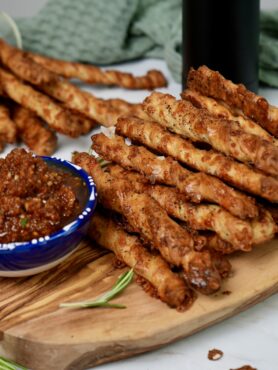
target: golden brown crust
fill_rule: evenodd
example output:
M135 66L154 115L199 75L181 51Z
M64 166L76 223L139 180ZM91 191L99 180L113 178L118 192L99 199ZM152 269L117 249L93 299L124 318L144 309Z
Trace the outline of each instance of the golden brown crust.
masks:
M188 75L187 83L187 87L192 90L196 90L204 95L223 100L231 106L242 110L244 114L259 123L264 128L275 136L278 137L278 108L273 108L271 113L269 110L269 105L266 99L253 93L245 88L245 86L241 84L237 85L230 81L225 79L219 72L213 71L205 66L200 66L197 70L191 69Z
M46 69L29 58L27 53L20 50L12 46L7 43L2 39L0 39L0 60L2 64L12 71L15 75L22 79L32 83L32 84L39 85L52 81L57 80L58 76Z
M278 231L278 227L275 222L270 212L262 207L261 206L260 211L258 218L255 219L251 221L251 224L253 236L253 242L256 246L257 245L270 240L274 238L275 235Z
M223 119L211 117L205 110L194 107L189 101L182 100L178 101L172 96L168 94L157 93L153 93L145 99L143 106L146 112L155 120L165 127L174 132L195 141L199 141L207 143L217 150L235 158L240 161L248 164L251 163L258 168L271 175L278 176L278 147L263 139L258 136L245 133L243 130L239 129L236 123Z
M20 139L35 153L39 155L48 156L52 155L56 149L57 143L57 137L54 131L53 131L37 116L31 111L21 106L14 107L13 115L13 119L17 127Z
M121 135L126 136L164 154L169 155L182 162L198 170L218 177L244 190L258 195L274 202L278 202L278 180L257 171L244 164L242 164L215 151L202 150L197 148L189 141L179 136L168 131L158 124L152 121L136 119L135 117L121 117L118 121L116 128L117 133Z
M87 83L97 85L118 86L129 89L146 89L151 90L155 88L167 86L167 82L163 74L159 71L155 70L151 70L142 76L135 76L132 74L114 70L103 70L96 66L54 59L40 55L31 53L28 53L29 58L53 72L58 74L67 78L76 78Z
M133 268L136 273L151 283L156 290L160 299L172 307L178 307L182 305L187 301L191 301L192 294L183 281L178 275L173 273L164 259L160 255L150 252L141 244L139 239L135 236L130 235L124 231L122 227L116 224L111 218L97 212L93 217L89 226L88 235L100 245L114 252L118 259L126 263L129 267Z
M78 123L79 131L81 135L85 135L92 131L92 130L98 126L98 122L86 116L80 112L76 110L67 108L66 105L60 102L56 104L60 105L63 109L64 109L69 112L70 115L74 121Z
M264 208L271 214L272 218L276 224L278 228L278 209L277 205L271 204L264 204ZM276 233L278 232L277 230Z
M110 139L102 134L92 136L93 143L92 148L106 160L113 161L128 169L133 169L145 175L154 183L161 183L177 187L182 193L186 194L191 201L198 203L203 200L219 204L228 210L233 214L242 218L257 216L257 209L255 203L248 197L231 188L216 178L202 173L192 173L179 165L180 164L169 157L162 160L143 147L126 145L123 138L116 136Z
M270 211L263 208L260 208L260 212L258 217L251 221L251 225L253 246L259 245L273 239L278 231L278 226L275 221ZM216 234L206 235L207 242L206 246L211 249L218 251L224 254L230 254L236 251L236 249L234 245L228 241L222 239Z
M130 182L116 178L112 178L109 174L102 171L95 159L84 153L75 153L73 157L73 162L79 165L92 175L96 183L98 189L100 201L105 207L120 213L125 217L133 229L137 232L154 247L158 249L165 260L172 264L182 267L185 271L191 285L205 294L209 294L220 288L220 278L211 261L209 253L200 253L194 251L194 239L189 233L168 217L167 213L161 208L157 202L146 194L142 194L134 193Z
M30 55L5 43L4 41L0 39L0 59L4 65L11 69L14 74L22 79L37 85L46 93L64 103L64 106L80 112L91 119L91 125L89 121L83 124L84 128L83 133L88 133L93 126L92 122L97 122L107 126L114 125L118 117L123 113L137 115L140 117L146 117L141 104L132 104L120 99L111 99L106 101L102 99L97 98L86 92L82 91L73 85L59 78L59 76L46 69L47 63L43 66L30 59ZM65 62L61 61L54 61L62 66L62 71ZM153 79L156 74L152 72L147 77ZM93 67L100 71L98 67Z
M211 233L213 234L206 235L207 242L206 247L207 248L211 251L212 250L214 250L220 253L225 255L227 254L231 254L235 252L235 250L234 246L230 243L220 238L219 237L217 234Z
M230 262L226 256L222 253L212 249L208 249L215 266L217 269L222 279L228 278L231 273L232 269L232 266Z
M4 97L5 95L1 82L1 78L0 80L0 97Z
M78 121L65 110L48 97L40 93L18 79L6 71L0 68L0 75L1 85L4 92L8 97L24 107L29 109L34 112L45 121L55 130L69 136L75 137L79 136L82 130Z
M17 138L17 131L16 126L14 122L11 118L10 115L10 111L7 105L3 103L0 100L0 142L3 143L5 142L10 143L15 143L15 142Z
M148 119L148 117L147 113L145 113L143 109L143 105L140 103L131 103L126 101L122 99L107 99L105 102L110 105L114 108L120 111L121 115L130 116L135 116L144 119Z
M94 96L90 93L85 91L81 91L80 89L69 82L64 80L58 80L52 83L46 84L40 87L44 93L45 93L61 102L63 102L64 106L73 110L77 111L102 125L107 127L115 125L119 116L121 115L121 111L112 107L109 103L102 99Z
M240 128L247 133L253 134L261 137L270 142L276 146L278 146L278 140L271 135L264 129L259 125L252 120L247 118L242 114L234 110L226 104L213 98L201 95L199 92L192 90L188 89L183 91L181 95L182 99L189 100L192 104L198 108L206 109L211 115L215 117L222 118L232 121L237 122Z
M262 122L260 122L261 125L270 132L277 138L278 136L278 108L274 106L270 105L269 104L268 112L268 116L265 124Z
M233 245L235 250L239 249L244 250L250 250L253 242L251 225L247 222L235 217L220 207L215 205L208 204L202 205L195 205L188 202L184 194L179 193L176 189L158 185L152 185L148 184L143 176L135 172L128 171L117 165L109 165L107 170L112 176L127 180L131 182L135 191L140 192L144 192L149 195L158 202L163 209L171 216L186 222L191 229L198 230L208 230L215 231L220 237Z

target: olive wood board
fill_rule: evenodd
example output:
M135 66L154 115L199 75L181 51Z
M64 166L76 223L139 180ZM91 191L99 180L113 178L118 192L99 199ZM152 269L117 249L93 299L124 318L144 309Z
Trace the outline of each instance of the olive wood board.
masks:
M244 310L259 302L278 291L278 239L258 247L251 252L238 254L232 257L233 273L231 278L224 282L222 290L213 296L200 296L189 310L181 313L145 293L134 281L114 302L126 304L126 309L97 308L93 309L60 309L59 303L92 298L109 289L117 278L123 271L114 267L113 255L86 241L82 242L77 251L59 266L35 276L20 278L0 278L1 300L0 304L1 354L33 370L76 370L89 368L107 362L120 359L151 350L192 334ZM229 295L221 293L227 290L231 291Z

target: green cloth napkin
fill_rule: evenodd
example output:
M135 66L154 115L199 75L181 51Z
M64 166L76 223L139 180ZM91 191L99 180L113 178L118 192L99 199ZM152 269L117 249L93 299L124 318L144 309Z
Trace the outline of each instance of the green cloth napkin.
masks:
M48 55L56 58L79 61L102 65L122 62L145 57L155 57L165 59L173 76L177 81L181 81L182 60L181 56L182 14L181 0L49 0L45 6L35 17L28 19L18 19L17 22L23 37L23 44L25 49ZM260 60L260 81L278 87L278 11L262 12L261 17Z

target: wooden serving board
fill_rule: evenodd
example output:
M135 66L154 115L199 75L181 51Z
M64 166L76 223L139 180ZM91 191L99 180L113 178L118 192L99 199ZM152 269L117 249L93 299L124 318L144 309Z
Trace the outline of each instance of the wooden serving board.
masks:
M201 296L187 312L180 313L157 300L148 296L136 283L132 283L115 301L126 304L127 309L85 309L81 310L59 309L58 303L92 298L110 288L118 275L124 271L113 268L113 256L87 242L82 242L78 250L61 265L51 270L33 277L13 279L5 278L0 279L1 300L0 305L1 354L33 370L77 370L95 366L102 363L123 358L154 349L178 339L188 336L228 317L235 315L278 291L278 240L269 243L256 248L253 252L246 254L239 254L230 258L233 265L233 277L223 284L222 291L228 290L232 293L226 296L220 292L211 297Z

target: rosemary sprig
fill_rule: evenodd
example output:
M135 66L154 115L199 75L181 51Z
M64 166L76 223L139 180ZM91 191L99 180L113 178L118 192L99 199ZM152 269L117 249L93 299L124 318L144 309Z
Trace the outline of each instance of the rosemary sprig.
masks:
M0 370L29 370L26 368L21 366L10 360L3 358L5 357L0 356Z
M110 290L99 297L91 301L91 300L79 302L65 303L60 304L60 307L67 308L90 308L98 307L121 308L126 308L126 306L119 304L108 303L109 301L124 290L131 282L134 274L132 269L123 274L118 278L116 282Z

